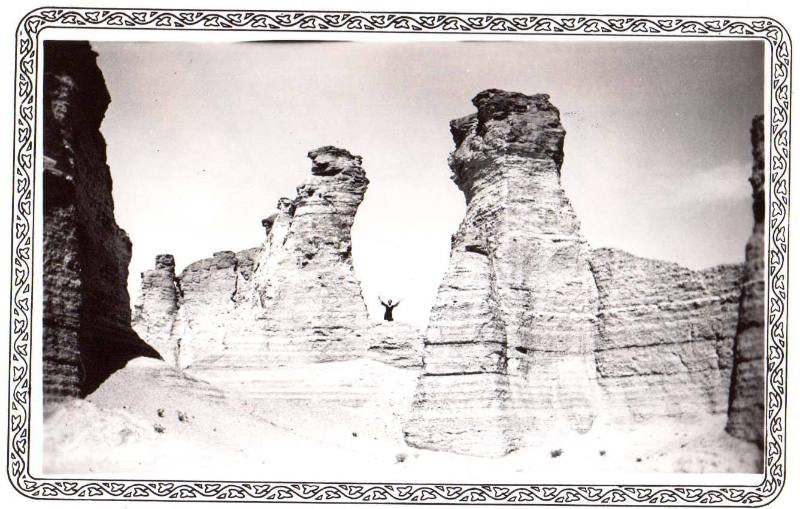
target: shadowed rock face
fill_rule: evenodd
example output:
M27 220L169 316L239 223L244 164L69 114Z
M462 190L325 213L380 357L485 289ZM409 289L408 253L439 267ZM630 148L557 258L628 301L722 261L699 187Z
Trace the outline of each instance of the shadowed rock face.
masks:
M594 350L597 339L597 293L590 269L588 246L580 234L578 220L559 183L564 133L558 111L544 94L531 96L488 89L472 99L478 113L450 122L456 148L449 159L454 181L466 196L467 214L453 238L450 264L434 305L424 350L424 371L418 386L414 415L405 428L407 441L412 445L482 455L502 455L519 446L522 431L546 430L558 425L584 432L590 428L596 413L596 392Z
M132 358L140 355L157 356L154 350L141 341L130 325L131 315L126 283L131 252L131 243L126 233L115 223L111 176L106 162L105 143L99 128L110 100L102 74L96 64L96 55L87 42L47 41L44 47L44 82L43 105L44 131L44 279L43 382L45 403L67 396L87 395L112 373Z
M765 282L764 259L764 240L765 201L764 188L765 177L764 144L764 116L758 116L753 121L751 132L752 150L754 161L750 180L753 190L754 227L746 247L745 265L735 345L735 364L731 386L727 430L731 435L763 445L764 435L764 346L765 337L764 310L764 288Z

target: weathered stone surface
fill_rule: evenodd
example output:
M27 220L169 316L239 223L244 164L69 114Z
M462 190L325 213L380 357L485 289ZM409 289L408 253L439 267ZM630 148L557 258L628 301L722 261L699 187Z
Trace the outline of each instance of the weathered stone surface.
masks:
M587 244L580 235L578 220L559 183L564 135L558 112L544 93L532 96L487 89L472 100L479 113L450 122L456 148L449 158L454 180L467 198L467 215L453 238L450 264L433 308L424 351L424 372L419 381L414 414L406 426L406 439L411 445L481 455L503 455L519 446L522 430L544 430L561 425L584 432L590 428L597 411L594 353L597 337L597 295L589 265Z
M369 346L366 356L390 365L403 368L422 368L422 352L424 340L423 332L410 325L395 321L393 322L382 322L371 327L363 333L369 338Z
M619 429L632 429L645 421L698 420L729 410L729 430L751 425L744 402L753 397L755 365L760 352L745 332L763 315L763 305L752 304L756 283L740 297L741 278L755 268L728 264L695 272L673 263L643 259L615 249L591 250L581 235L578 220L559 182L565 132L548 97L487 90L474 97L477 114L450 122L456 148L449 159L454 181L466 195L467 213L452 241L450 265L439 289L426 336L402 323L369 324L359 283L353 274L350 229L368 183L359 157L332 146L311 151L312 176L298 187L295 199L281 198L277 212L262 220L266 235L264 245L238 253L224 251L189 265L177 279L167 260L157 260L157 268L143 274L143 296L136 318L156 346L192 374L253 399L260 408L321 404L327 414L340 406L359 410L390 408L396 417L398 399L387 406L381 395L352 381L362 375L339 376L336 366L367 366L372 377L380 363L421 373L403 431L409 445L480 456L498 456L531 444L551 431L586 433L599 417ZM748 245L748 264L758 248ZM729 392L740 397L740 403L728 402ZM733 352L738 319L740 343Z
M171 365L176 366L178 357L178 343L172 339L172 330L179 306L180 292L179 284L175 274L175 261L173 255L165 254L156 256L155 263L155 269L143 272L139 299L134 308L132 319L132 326L137 333L160 354L162 358Z
M258 247L237 252L223 251L214 253L212 257L193 262L184 269L179 277L175 277L175 262L172 255L160 255L156 257L156 268L143 272L140 298L134 310L133 325L137 331L171 366L185 368L197 361L217 356L225 349L227 338L240 331L237 326L242 316L237 307L248 302L255 262L262 248Z
M268 235L263 245L237 253L226 251L215 253L213 257L192 263L177 277L157 259L157 269L143 273L141 302L138 307L135 323L147 340L175 365L220 382L246 370L328 361L369 358L400 367L417 368L421 365L422 333L415 328L399 323L375 325L369 322L359 283L353 274L350 229L368 183L359 157L334 147L323 147L309 153L312 163L312 176L300 185L296 199L280 198L276 212L261 221Z
M106 162L105 143L99 128L110 99L102 74L96 63L96 55L87 42L47 41L44 47L44 84L43 101L44 137L44 287L43 374L44 398L46 403L68 396L85 395L92 392L102 381L132 358L141 355L157 356L156 352L142 342L130 326L131 312L126 283L131 252L131 243L126 233L115 223L111 176Z
M765 272L764 261L765 179L764 142L764 116L757 116L753 121L751 132L754 161L750 181L752 186L754 226L746 247L745 267L735 345L734 367L727 427L727 431L734 436L763 445L765 433L764 426L765 332L764 311Z
M214 366L260 367L359 358L370 344L362 332L368 325L366 307L361 294L360 284L353 271L351 229L357 209L369 184L359 158L342 149L328 146L309 152L312 163L311 176L297 188L297 195L293 201L282 199L278 205L278 213L272 222L267 241L258 258L257 269L253 272L251 316L254 322L247 322L247 330L239 331L239 337L227 344L224 355L213 361Z
M419 381L412 414L405 427L406 441L415 446L479 455L501 455L527 444L553 430L587 432L599 416L605 423L628 428L644 421L667 418L694 419L724 412L728 404L742 265L724 265L695 272L672 263L643 259L615 249L590 250L581 235L579 223L559 183L564 133L557 111L543 94L531 96L487 89L472 100L479 113L450 122L456 148L449 159L454 181L467 197L467 214L452 240L451 261L435 302L424 348L424 370Z
M608 394L608 410L620 422L641 421L654 417L675 417L690 418L726 411L732 364L740 281L742 265L724 265L701 271L693 271L672 263L640 258L616 249L599 249L592 251L591 264L600 299L599 324L600 338L596 346L597 379Z
M244 302L250 288L254 261L260 249L254 248L235 253L230 251L215 252L212 257L191 263L181 273L179 281L182 294L177 322L173 328L173 337L180 346L179 367L186 367L198 362L202 362L222 353L229 344L238 340L240 330L241 318L237 308Z

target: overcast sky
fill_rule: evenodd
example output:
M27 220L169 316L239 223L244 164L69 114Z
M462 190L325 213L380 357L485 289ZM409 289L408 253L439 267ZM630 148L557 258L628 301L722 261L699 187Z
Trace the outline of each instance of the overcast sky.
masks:
M752 117L763 110L763 48L761 42L637 41L587 42L301 43L94 43L112 100L101 129L107 140L118 224L128 232L134 245L129 288L134 302L139 292L140 272L153 267L156 253L174 253L178 269L220 250L242 250L265 240L260 220L273 212L279 196L295 197L294 189L311 173L307 151L331 143L361 156L371 183L354 225L354 264L374 320L382 315L376 296L403 300L395 318L424 326L449 257L449 241L464 213L464 197L451 181L446 159L453 146L448 121L475 111L469 100L486 87L548 95L561 112L566 135L562 181L592 247L615 246L637 255L678 262L694 269L743 260L745 243L752 226L749 177L751 162L749 132Z

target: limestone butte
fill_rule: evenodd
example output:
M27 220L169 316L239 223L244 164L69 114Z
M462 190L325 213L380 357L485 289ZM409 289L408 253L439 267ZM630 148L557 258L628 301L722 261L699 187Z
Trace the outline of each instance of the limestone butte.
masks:
M171 334L178 308L180 286L175 274L175 261L173 255L165 254L156 256L154 269L143 272L139 298L134 307L132 318L132 328L154 348L167 363L173 365L177 364L178 344L172 340Z
M580 233L580 225L559 181L565 133L558 112L544 93L531 96L491 89L472 99L478 113L450 122L456 148L449 159L454 181L466 196L467 213L452 241L450 265L442 283L432 313L423 354L423 369L410 419L405 426L406 441L415 446L486 456L503 455L552 430L587 432L599 417L616 426L631 427L654 418L694 419L726 412L734 358L733 352L742 265L723 265L696 272L672 263L643 259L615 249L590 250Z
M559 112L545 93L531 96L489 89L472 99L478 113L450 122L456 147L449 160L453 179L468 201L466 215L453 239L450 263L432 311L424 352L424 370L418 386L415 414L406 427L407 440L414 445L480 455L502 455L518 447L524 430L544 430L559 425L583 431L590 429L597 410L594 351L599 335L597 327L598 298L589 264L589 248L580 233L578 220L559 183L565 132L559 120Z
M466 197L466 215L452 241L450 265L439 288L426 335L404 324L370 324L352 264L351 226L368 184L360 158L333 146L311 151L311 176L298 187L295 199L281 198L276 212L261 221L267 237L261 246L237 253L225 251L191 264L177 277L172 263L158 258L155 270L144 273L142 302L136 320L163 355L202 379L248 391L265 406L281 398L310 403L320 398L331 404L364 399L357 388L335 383L324 389L295 381L318 371L321 362L372 359L401 368L421 371L414 400L402 426L406 441L413 446L481 456L498 456L531 444L550 431L587 433L599 420L626 430L653 419L700 419L729 411L729 431L752 440L759 436L752 417L758 410L756 369L759 361L751 342L764 306L752 295L759 292L758 221L748 248L748 265L725 265L694 271L673 263L640 258L616 249L590 249L560 182L565 132L556 109L545 94L529 95L490 89L473 98L477 113L450 122L455 148L449 159L453 180ZM381 406L381 395L370 393L369 404ZM743 275L750 289L739 295Z
M157 356L156 352L140 339L131 327L130 302L126 286L132 244L127 235L115 222L111 175L106 160L106 144L99 129L110 99L102 74L96 63L96 56L87 42L46 41L43 74L44 163L43 328L43 385L45 405L63 398L91 393L102 381L132 358L141 355Z
M307 153L312 162L311 176L297 187L297 195L290 205L282 206L271 228L267 245L258 260L258 269L254 272L253 291L259 330L273 338L269 343L271 362L292 363L303 359L315 361L357 358L365 342L359 331L367 325L367 310L361 292L360 284L353 271L351 230L356 212L363 199L369 182L361 165L361 158L339 148L326 146Z

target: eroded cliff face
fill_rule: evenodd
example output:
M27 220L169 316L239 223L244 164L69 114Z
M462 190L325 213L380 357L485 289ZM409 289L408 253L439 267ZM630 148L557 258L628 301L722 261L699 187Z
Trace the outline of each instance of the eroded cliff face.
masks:
M327 146L311 151L308 155L312 162L311 176L297 188L297 195L291 205L282 204L270 231L268 242L258 261L258 270L254 273L253 292L260 330L272 338L269 344L271 362L288 363L303 361L342 360L359 356L365 342L360 332L368 323L366 306L363 300L360 285L353 272L351 230L356 212L363 199L368 183L360 158L340 148Z
M754 161L750 180L752 187L754 222L753 231L747 243L744 272L735 343L735 365L731 387L727 431L734 436L763 445L765 433L764 426L764 388L765 350L764 293L765 289L764 240L765 201L764 188L765 179L764 140L764 116L754 118L751 130L752 150Z
M141 301L137 308L135 325L150 343L179 368L188 369L204 378L224 381L244 371L322 362L369 358L399 367L416 368L421 364L422 332L403 324L375 325L369 322L359 282L353 272L351 228L368 183L360 158L336 147L326 146L308 153L312 163L311 176L299 186L295 199L281 198L274 213L261 221L267 237L261 246L238 252L222 251L209 258L193 262L176 278L173 261L164 265L164 257L156 257L156 269L143 273Z
M414 446L488 456L503 455L553 431L585 433L599 420L617 430L631 429L651 419L699 419L726 411L734 361L733 342L736 335L742 265L724 265L695 272L673 263L640 258L615 249L590 250L580 232L578 220L559 183L564 133L557 110L544 94L530 96L490 89L475 96L476 114L450 122L456 148L449 159L454 181L466 195L467 214L453 238L450 264L434 304L424 349L424 370L419 381L412 414L405 427L406 440Z
M241 313L237 313L238 306L246 301L251 290L252 272L261 248L253 248L239 252L223 251L214 253L212 257L196 261L187 266L178 277L175 273L175 261L172 255L157 255L154 269L143 272L139 301L134 309L133 328L152 346L159 352L164 360L178 368L184 368L196 361L220 354L224 350L228 336L238 330L235 325L241 318Z
M44 279L43 382L45 403L69 396L87 395L131 358L142 355L157 356L132 330L130 304L126 283L132 245L127 235L115 222L111 176L106 162L105 143L99 129L110 99L94 53L87 42L47 41L44 47L44 82L43 105L44 131Z
M424 349L424 372L419 381L413 416L406 426L406 439L411 445L481 455L502 455L518 447L524 431L544 431L558 425L581 431L590 429L597 411L594 351L597 340L597 294L589 264L589 248L580 234L578 220L559 183L564 135L558 112L544 93L532 96L489 89L472 99L478 113L450 123L456 147L449 160L454 180L467 199L466 217L453 238L450 263L434 305Z
M240 252L222 251L214 253L212 257L193 262L182 271L178 280L180 291L179 309L172 330L173 343L178 345L178 367L182 368L205 362L222 355L227 348L240 340L240 335L247 333L247 299L252 283L253 268L261 248L251 248Z
M616 430L631 430L652 419L698 420L728 411L730 433L753 440L764 431L754 428L763 416L762 386L763 310L763 248L763 189L759 203L757 185L763 181L763 155L760 175L754 170L756 225L745 265L723 265L695 272L673 263L640 258L616 249L590 249L580 232L580 224L559 182L565 134L558 111L544 94L529 96L492 89L479 93L473 101L478 113L450 122L455 148L450 158L452 178L465 195L468 211L452 241L450 264L439 289L426 335L404 324L370 324L352 264L351 226L368 184L360 158L333 146L311 151L312 175L298 187L295 199L281 198L276 212L261 221L267 237L261 246L237 253L226 251L193 263L176 277L172 258L158 257L155 270L144 272L142 300L137 308L136 326L168 360L200 377L249 396L262 408L280 408L280 404L317 404L329 415L337 408L386 408L386 395L372 390L380 384L378 370L359 379L372 388L354 386L354 376L341 377L328 361L348 361L335 366L357 370L370 359L407 370L421 370L410 413L402 426L406 441L414 446L480 456L501 456L550 434L586 433L600 421ZM397 397L392 412L405 404Z
M592 250L590 261L599 293L599 324L600 334L595 353L599 381L607 395L606 411L616 423L641 422L654 417L696 418L726 411L733 359L733 339L735 335L742 265L724 265L700 271L693 271L672 263L636 257L623 251L612 249Z
M172 329L179 305L179 290L178 281L175 275L175 261L173 255L166 254L156 256L154 269L143 272L139 299L134 308L132 318L132 328L156 350L166 362L173 364L177 363L178 345L171 339Z

